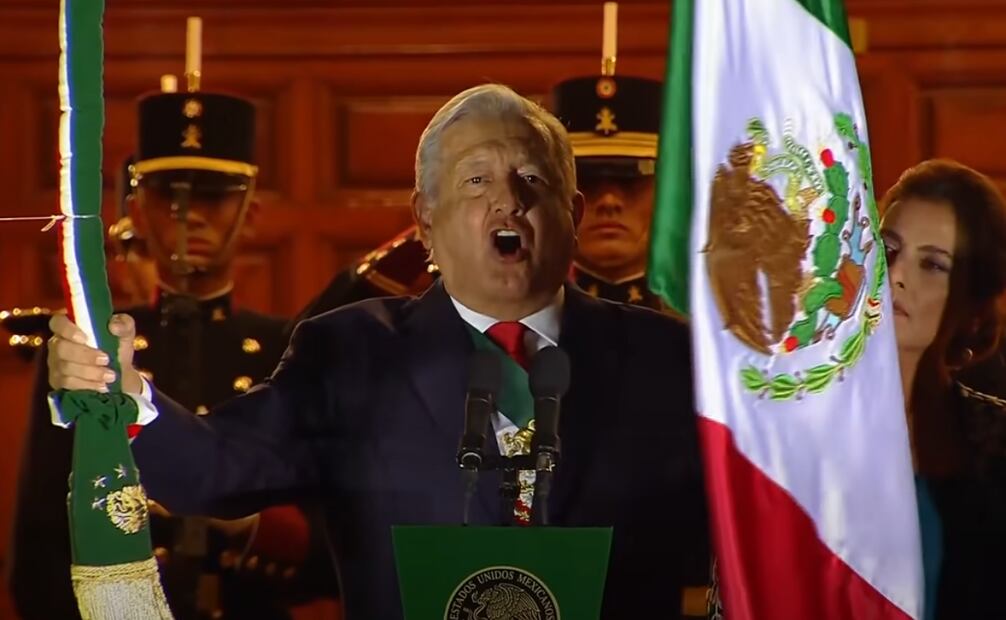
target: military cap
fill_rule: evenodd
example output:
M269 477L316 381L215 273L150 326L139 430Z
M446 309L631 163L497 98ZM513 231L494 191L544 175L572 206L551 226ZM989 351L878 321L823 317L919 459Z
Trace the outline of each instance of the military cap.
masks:
M173 173L179 171L194 171L200 180L209 182L226 181L226 176L254 177L258 173L254 161L255 127L255 107L249 100L227 94L197 91L193 92L159 92L143 96L139 102L139 134L138 147L132 169L134 181L156 173Z
M552 112L563 124L568 131L579 173L635 176L653 174L661 116L662 83L651 79L629 76L597 75L571 78L555 85L550 92L549 105Z

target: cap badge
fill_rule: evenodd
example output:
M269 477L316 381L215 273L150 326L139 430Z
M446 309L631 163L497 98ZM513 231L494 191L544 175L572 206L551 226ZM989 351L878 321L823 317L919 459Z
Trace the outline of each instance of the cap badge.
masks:
M618 127L615 121L615 114L606 106L601 108L596 117L599 121L595 128L597 131L607 135L618 131Z
M196 99L189 99L185 101L183 108L183 115L187 118L192 119L202 117L203 107L200 101Z
M615 81L609 77L601 77L596 84L596 93L599 98L604 99L610 99L615 95L617 88Z
M189 124L182 134L183 140L181 144L181 148L202 149L201 138L202 140L202 133L198 126L194 124Z

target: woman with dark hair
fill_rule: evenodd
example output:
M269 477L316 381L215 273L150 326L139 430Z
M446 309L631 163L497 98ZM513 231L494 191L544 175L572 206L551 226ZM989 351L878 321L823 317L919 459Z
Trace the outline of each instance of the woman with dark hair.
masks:
M926 619L1006 618L1006 597L1003 593L1006 559L1006 411L1003 401L983 395L962 384L957 377L965 369L996 352L1003 326L1001 301L1006 290L1006 203L987 177L954 161L930 160L909 169L883 199L884 216L882 232L886 247L893 298L895 327L917 485L926 585Z

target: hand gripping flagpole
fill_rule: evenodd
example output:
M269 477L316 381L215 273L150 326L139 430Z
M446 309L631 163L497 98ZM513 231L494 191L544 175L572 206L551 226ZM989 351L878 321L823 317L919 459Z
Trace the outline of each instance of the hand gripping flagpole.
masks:
M163 620L172 618L161 587L156 561L152 555L147 501L128 443L125 426L137 420L137 404L122 392L118 379L106 393L80 390L55 392L52 397L61 421L74 423L74 451L68 503L72 553L71 579L83 620ZM61 0L59 30L61 51L59 72L60 118L60 206L63 218L59 224L64 293L70 318L85 332L89 344L105 351L118 377L117 339L107 330L112 308L105 266L102 222L100 218L102 137L104 119L102 22L105 0Z

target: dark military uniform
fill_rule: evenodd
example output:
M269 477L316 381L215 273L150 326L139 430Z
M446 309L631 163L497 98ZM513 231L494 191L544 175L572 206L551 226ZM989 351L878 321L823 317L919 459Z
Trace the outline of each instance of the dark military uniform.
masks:
M665 311L670 311L662 300L649 289L645 274L639 275L616 281L612 281L592 273L581 266L575 264L573 273L576 284L586 292L595 297L631 304L644 306Z
M204 519L151 516L151 534L167 598L176 619L242 618L286 619L288 603L337 590L324 545L309 538L312 531L302 510L289 505L263 510L250 536L230 538ZM161 290L151 305L123 310L134 318L137 329L134 365L166 394L199 414L267 378L279 361L287 342L284 320L234 308L228 290L204 300ZM79 618L69 578L71 559L66 505L67 479L71 469L73 434L50 424L46 395L49 391L44 348L41 349L19 479L10 568L11 589L16 608L25 620ZM250 193L256 171L251 162L255 112L250 102L230 96L207 93L163 93L145 97L140 103L140 144L131 177L145 188L180 181L190 184L192 195L214 196L238 185ZM32 333L25 349L37 348L48 336L42 309L28 322L17 322L12 312L3 323L11 331ZM301 565L310 551L318 551L321 582L304 580ZM229 236L235 239L237 223Z

